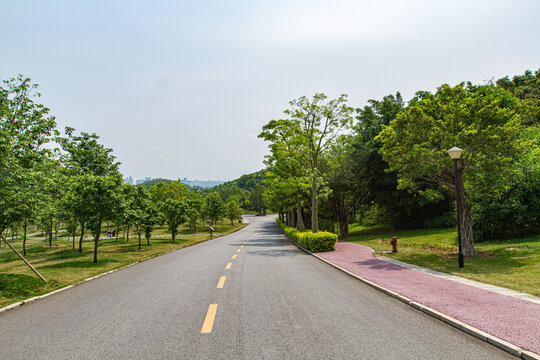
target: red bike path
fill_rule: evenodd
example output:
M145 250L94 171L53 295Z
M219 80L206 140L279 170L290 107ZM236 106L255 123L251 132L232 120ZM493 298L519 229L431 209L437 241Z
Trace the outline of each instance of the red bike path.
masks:
M339 241L336 245L336 251L317 253L316 255L350 272L385 288L438 311L460 321L536 354L540 354L540 304L465 284L401 266L378 259L373 256L373 250L368 247L353 243Z

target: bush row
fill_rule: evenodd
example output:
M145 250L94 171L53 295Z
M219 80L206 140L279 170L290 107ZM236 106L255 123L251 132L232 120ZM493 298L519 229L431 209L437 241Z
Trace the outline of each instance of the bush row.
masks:
M338 239L338 235L331 233L322 231L322 232L313 233L309 231L302 232L294 228L287 226L284 222L277 220L281 228L288 237L303 247L307 249L312 252L316 252L331 251L335 250L335 245Z

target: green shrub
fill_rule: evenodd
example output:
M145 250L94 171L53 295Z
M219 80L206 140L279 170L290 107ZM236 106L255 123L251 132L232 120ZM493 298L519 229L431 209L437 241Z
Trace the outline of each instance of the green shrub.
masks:
M309 231L301 232L295 228L289 227L284 223L277 219L279 225L284 232L289 238L308 250L312 252L316 252L331 251L335 250L335 245L339 237L335 234L327 232L323 232L313 233Z

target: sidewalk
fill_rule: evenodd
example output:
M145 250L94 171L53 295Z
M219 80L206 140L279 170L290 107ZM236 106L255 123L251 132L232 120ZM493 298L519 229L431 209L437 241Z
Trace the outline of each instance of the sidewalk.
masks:
M374 258L372 249L358 244L339 241L336 245L336 251L319 253L315 255L360 277L417 302L512 344L536 354L540 354L540 305L537 298L531 296L530 300L516 296L503 294L499 291L494 291L468 284L464 281L457 281L451 276L447 279L435 274L400 265L394 261L386 261Z

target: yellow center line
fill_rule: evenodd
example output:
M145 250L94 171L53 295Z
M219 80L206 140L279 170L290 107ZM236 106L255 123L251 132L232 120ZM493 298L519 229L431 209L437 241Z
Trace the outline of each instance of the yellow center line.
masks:
M218 304L210 304L203 324L201 329L201 333L211 333L212 331L213 325L217 310Z
M241 250L242 249L238 249L237 252L240 252Z
M232 262L230 262L226 265L225 269L230 269L232 265Z
M225 279L226 281L226 276L221 276L217 286L218 290L219 289L224 287Z
M242 247L244 247L244 245L239 246Z
M237 256L237 254L236 254L232 256L232 259L235 259Z

